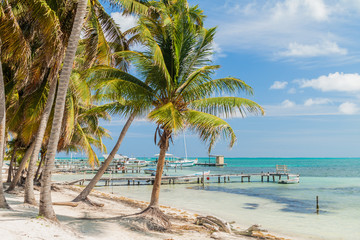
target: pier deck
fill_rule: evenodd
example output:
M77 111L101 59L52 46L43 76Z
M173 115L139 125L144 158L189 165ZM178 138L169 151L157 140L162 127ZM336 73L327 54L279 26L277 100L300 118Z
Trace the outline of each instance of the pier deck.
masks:
M162 184L170 184L199 183L204 184L205 182L212 183L219 183L223 182L224 183L231 182L231 177L234 181L234 177L238 181L244 182L244 179L250 182L252 177L260 177L261 182L264 182L265 178L267 182L271 182L269 181L275 182L277 177L279 181L282 178L299 177L299 175L287 173L272 173L252 173L248 174L244 173L238 174L222 174L200 175L171 176L162 176ZM104 177L99 180L103 182L105 186L113 185L114 181L119 182L123 181L129 185L136 185L153 183L155 179L155 176L143 176L139 177L131 176L127 176L123 177ZM91 181L91 179L87 179L83 178L69 183L67 184L72 184L79 183L83 185L85 181Z

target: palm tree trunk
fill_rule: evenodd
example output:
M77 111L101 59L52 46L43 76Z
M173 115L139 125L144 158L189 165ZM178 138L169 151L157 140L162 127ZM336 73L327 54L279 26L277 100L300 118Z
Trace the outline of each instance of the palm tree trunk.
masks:
M55 106L54 115L47 151L43 173L41 181L40 203L39 210L39 215L51 220L58 221L52 206L51 191L51 173L54 164L59 138L63 116L67 91L70 77L77 48L81 30L86 12L87 0L79 0L78 3L72 30L70 36L64 59L63 67L61 72Z
M10 208L6 201L4 192L3 188L2 175L2 169L4 157L5 143L5 126L6 112L5 114L6 109L5 100L5 93L4 82L2 66L1 59L1 39L0 41L0 208Z
M43 163L45 160L46 151L41 151L41 159L38 167L34 177L34 181L37 182L41 179L40 178L41 174L39 177L39 174L41 167L43 164Z
M33 142L28 148L18 168L14 178L13 179L9 187L6 191L9 192L14 190L18 183L22 174L22 173L26 166L26 164L30 157L33 151L35 144L35 142Z
M148 207L136 216L141 222L145 222L148 228L152 230L156 230L163 231L169 229L171 225L169 218L160 210L159 205L159 199L161 183L162 173L164 168L165 160L165 155L169 145L169 139L171 135L168 131L164 130L164 131L161 137L160 144L160 152L158 160L156 173L155 180L153 186L150 203Z
M159 198L161 182L162 175L165 163L165 158L166 152L168 149L169 143L169 139L170 135L165 130L164 132L161 140L160 147L160 151L158 160L156 173L155 180L153 186L150 203L148 207L154 207L158 208L159 206Z
M41 119L37 135L35 141L35 146L30 159L28 171L25 183L25 188L24 203L35 205L36 203L33 187L34 187L34 177L37 159L40 151L46 128L51 111L53 104L56 92L56 88L57 84L56 74L51 83L50 84L50 88L45 108L43 113Z
M11 183L11 182L13 178L14 165L16 156L16 152L18 147L18 141L16 141L14 145L13 151L10 162L8 173L7 182L10 183Z
M136 115L136 113L132 113L131 115L125 124L118 139L118 140L110 154L91 181L90 182L87 186L73 201L76 202L81 201L85 201L90 202L87 198L91 191L95 186L96 184L101 178L104 173L107 169L120 147L123 140L128 130Z

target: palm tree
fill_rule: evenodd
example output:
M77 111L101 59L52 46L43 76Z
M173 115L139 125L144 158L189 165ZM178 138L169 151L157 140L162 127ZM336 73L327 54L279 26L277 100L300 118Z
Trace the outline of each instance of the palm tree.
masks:
M15 79L19 81L23 79L27 72L27 68L23 67L27 65L30 54L30 48L25 39L20 28L16 18L15 18L11 7L7 0L0 2L0 208L9 208L4 195L2 181L2 168L4 157L5 146L6 118L6 110L5 81L3 69L3 62L9 64L8 72L11 72Z
M55 104L54 117L46 153L44 170L43 171L41 188L40 201L39 215L56 221L56 216L52 207L51 196L51 171L53 167L58 143L60 135L60 129L63 116L67 90L70 76L80 35L81 30L86 12L87 0L79 0L77 6L75 17L73 24L73 28L70 35L64 59L64 63L62 69L59 80L57 95ZM114 0L115 3L121 4L126 8L135 11L144 11L144 7L135 0Z
M0 59L0 208L9 208L9 206L6 201L3 189L2 176L2 168L4 156L4 152L5 134L5 118L6 120L5 111L6 108L5 103L5 94L4 83L2 66L1 61L1 56ZM0 57L1 55L1 41L0 43Z
M242 93L253 94L253 89L243 81L233 77L229 77L218 79L212 79L211 75L221 66L211 65L212 45L215 32L215 28L206 29L202 27L203 13L196 7L189 7L186 0L168 1L152 2L156 12L149 16L141 16L137 30L147 51L141 53L137 52L127 51L118 54L132 60L139 73L145 80L146 86L143 92L135 97L143 99L142 112L148 111L148 118L157 125L155 136L161 137L157 143L160 149L155 180L149 206L137 216L143 219L149 218L152 223L148 226L166 230L170 225L168 218L159 210L159 199L161 180L165 159L165 154L168 149L170 139L179 132L189 129L198 134L201 140L208 143L210 152L216 141L220 136L230 140L230 148L236 142L236 136L230 125L218 116L228 117L236 113L244 116L248 113L263 114L263 109L256 103L248 99L235 96L222 96L226 93L232 95ZM97 70L97 77L102 75L106 78L112 79L112 84L121 83L124 77L131 77L119 70ZM132 78L136 82L141 80Z

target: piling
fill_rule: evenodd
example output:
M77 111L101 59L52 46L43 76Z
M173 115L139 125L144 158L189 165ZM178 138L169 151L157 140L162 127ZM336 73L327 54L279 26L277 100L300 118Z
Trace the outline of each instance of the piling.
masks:
M317 195L316 198L316 213L319 214L319 199Z

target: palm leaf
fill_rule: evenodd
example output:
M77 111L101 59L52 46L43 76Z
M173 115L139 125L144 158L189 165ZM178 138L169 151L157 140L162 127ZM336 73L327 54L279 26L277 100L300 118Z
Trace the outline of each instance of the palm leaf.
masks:
M199 134L200 139L205 142L208 142L209 147L208 152L210 153L212 148L219 137L222 137L229 140L229 146L232 147L236 140L236 136L232 128L227 122L220 118L210 114L198 111L192 110L188 110L186 113L186 121L190 129Z
M242 117L246 117L247 113L258 114L264 115L264 111L262 107L253 101L245 98L231 97L216 97L212 98L208 98L196 100L191 102L189 107L198 111L205 112L217 116L222 115L228 117L238 113L240 113Z

